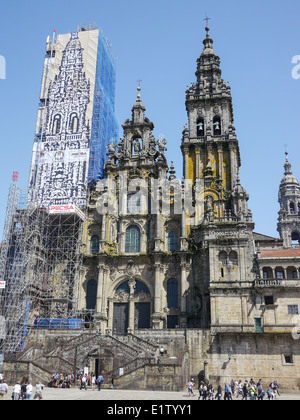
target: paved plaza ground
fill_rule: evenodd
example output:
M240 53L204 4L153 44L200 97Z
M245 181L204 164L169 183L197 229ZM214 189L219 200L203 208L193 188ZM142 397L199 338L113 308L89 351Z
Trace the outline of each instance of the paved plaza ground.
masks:
M44 388L43 393L43 400L68 400L79 401L81 400L112 401L164 401L166 405L173 401L182 401L184 404L196 401L198 403L198 392L195 390L196 397L187 397L187 392L175 392L153 391L140 391L130 390L104 389L100 391L91 389L83 390L79 390L79 388L65 389ZM300 391L298 392L284 392L277 400L300 400ZM12 393L12 387L9 387L9 391L5 400L11 400L10 397ZM238 400L233 397L234 402Z

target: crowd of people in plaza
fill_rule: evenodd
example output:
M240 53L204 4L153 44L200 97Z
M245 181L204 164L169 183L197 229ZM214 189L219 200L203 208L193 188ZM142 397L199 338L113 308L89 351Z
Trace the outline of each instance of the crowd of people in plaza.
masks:
M23 381L17 381L13 388L11 396L11 400L31 400L33 395L34 400L43 400L42 391L45 386L41 382L37 382L35 388L35 393L33 394L34 388L32 384L32 378L23 378ZM3 373L0 373L0 400L6 399L8 392L8 386Z
M62 389L70 388L74 383L74 374L69 374L65 375L57 373L53 373L50 381L49 386L53 388L64 388Z
M274 380L273 382L266 386L260 378L257 382L252 379L243 381L231 380L231 383L224 383L224 388L220 385L215 389L213 385L206 380L200 381L198 389L199 393L198 400L233 400L233 398L244 400L265 400L263 399L273 400L280 396L278 380ZM101 373L97 377L93 374L81 374L75 379L74 374L62 375L64 374L53 373L50 381L48 385L55 388L70 388L77 385L80 390L85 390L89 387L93 390L98 389L100 392L104 379ZM29 400L34 399L43 400L42 391L45 386L41 382L37 382L35 388L35 393L33 394L34 389L31 378L24 378L16 383L13 388L11 398L13 400ZM6 399L8 391L8 386L3 373L0 373L0 400ZM187 384L187 397L196 397L194 390L196 385L195 380L191 379Z
M66 389L76 385L78 386L80 390L84 389L86 390L89 386L93 390L97 388L100 392L104 380L102 373L97 377L93 374L81 374L75 379L73 374L62 375L64 374L53 373L51 376L50 381L47 385L49 387ZM41 382L37 382L35 388L35 392L33 395L34 389L31 378L23 378L23 381L17 381L13 387L11 397L12 400L29 400L34 399L43 400L42 391L45 386ZM0 373L0 400L3 400L7 398L8 390L9 389L3 373Z
M77 385L80 390L85 389L86 391L89 386L93 390L95 390L97 385L98 390L100 391L104 379L102 375L99 375L97 378L93 373L89 374L81 374L77 377L75 382L75 378L74 374L69 374L65 375L57 373L53 373L49 385L53 388L61 388L65 389Z
M97 378L93 373L90 375L86 374L82 375L80 375L78 382L79 382L79 386L80 390L83 389L85 389L86 390L89 385L93 391L94 390L95 390L97 385L98 392L99 391L101 391L101 388L104 381L102 374L100 374Z
M246 380L244 382L235 380L231 380L231 383L224 383L224 388L223 390L220 384L215 391L214 386L206 381L201 381L198 388L199 392L198 400L231 400L234 398L240 398L243 400L262 400L266 398L273 400L279 396L279 387L277 379L267 386L264 386L261 378L257 383L252 378L250 381ZM193 378L187 383L188 397L193 397L197 395L194 392L195 382Z

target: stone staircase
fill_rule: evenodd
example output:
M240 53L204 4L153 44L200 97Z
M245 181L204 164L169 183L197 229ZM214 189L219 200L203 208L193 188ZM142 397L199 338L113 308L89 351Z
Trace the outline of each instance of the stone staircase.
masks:
M44 370L43 381L45 381L45 375L48 375L50 381L50 372L64 373L65 374L83 371L83 369L87 364L87 356L101 348L109 349L113 354L119 354L119 365L114 366L113 371L105 372L105 383L111 383L112 378L118 379L121 371L122 376L130 374L134 371L139 369L147 364L154 364L160 348L149 341L132 334L117 337L112 335L102 335L98 333L87 331L89 332L83 332L79 335L74 335L71 340L68 335L54 338L49 340L49 344L45 348L32 345L18 356L17 363L32 363L40 372Z

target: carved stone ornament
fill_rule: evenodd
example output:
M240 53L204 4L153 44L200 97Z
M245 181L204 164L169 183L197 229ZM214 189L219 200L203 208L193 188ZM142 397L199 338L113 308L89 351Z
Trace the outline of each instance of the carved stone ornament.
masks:
M121 291L115 295L115 300L117 300L119 302L128 302L130 297L131 296L123 291Z

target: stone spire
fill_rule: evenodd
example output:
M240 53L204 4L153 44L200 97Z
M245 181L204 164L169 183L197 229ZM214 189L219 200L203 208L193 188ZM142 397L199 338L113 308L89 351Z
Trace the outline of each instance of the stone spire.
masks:
M288 152L286 152L286 161L284 166L285 170L285 173L283 174L288 175L292 175L292 169L291 171L292 166L290 162L289 163Z
M206 26L206 36L203 42L204 48L197 61L196 82L191 84L186 93L186 108L188 116L188 129L184 129L181 148L184 160L183 177L194 182L201 180L204 186L204 199L213 200L214 213L216 218L223 219L227 211L237 217L242 213L249 221L251 214L247 207L248 196L242 187L239 178L239 169L241 165L239 146L234 124L232 99L230 86L221 78L220 60L213 48L213 41L210 35L208 26ZM199 208L199 221L204 220L200 215L203 209Z
M138 91L137 98L135 103L132 109L132 121L135 123L141 124L144 122L145 116L146 107L142 104L141 99L141 88L139 85L137 89Z
M284 167L284 176L280 184L278 199L280 207L278 222L278 227L277 229L280 234L281 239L283 239L285 247L290 247L295 244L300 244L300 184L297 178L293 175L292 166L289 160L288 153L287 151Z
M195 93L201 96L206 97L222 96L229 97L231 96L231 89L221 77L222 72L220 68L220 59L214 50L213 45L214 42L209 33L209 28L208 26L205 28L206 32L206 37L203 41L204 48L200 56L197 61L197 70L196 72L197 82L194 88Z

